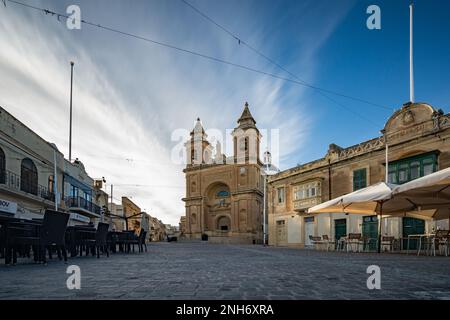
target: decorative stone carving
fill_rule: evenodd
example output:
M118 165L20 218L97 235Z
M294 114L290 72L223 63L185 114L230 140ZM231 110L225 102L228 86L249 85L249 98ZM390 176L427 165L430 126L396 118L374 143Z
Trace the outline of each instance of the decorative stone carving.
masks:
M413 112L411 110L407 110L407 111L403 113L402 120L402 124L405 126L407 126L411 124L415 121Z

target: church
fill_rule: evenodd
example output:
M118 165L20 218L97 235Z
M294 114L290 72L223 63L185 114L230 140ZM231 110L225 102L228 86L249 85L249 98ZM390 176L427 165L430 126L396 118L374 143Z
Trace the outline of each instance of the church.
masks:
M199 118L190 134L190 139L185 143L187 164L184 170L186 181L186 196L183 200L186 208L185 235L188 239L202 239L211 242L222 243L257 244L262 243L263 231L263 188L262 163L259 156L261 134L256 126L256 122L250 112L248 103L245 103L244 109L232 133L233 149L233 155L228 157L223 154L219 143L213 148Z

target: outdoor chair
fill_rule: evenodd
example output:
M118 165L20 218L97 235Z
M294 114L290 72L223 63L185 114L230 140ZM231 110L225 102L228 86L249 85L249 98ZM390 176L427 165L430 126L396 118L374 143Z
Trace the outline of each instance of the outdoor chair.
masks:
M138 241L139 251L141 252L145 251L143 249L145 248L146 253L147 251L146 240L147 230L146 232L143 228L142 230L141 228Z
M324 243L321 238L322 237L315 236L311 236L310 234L309 238L311 241L315 249L319 249L320 247L320 245L324 244Z
M386 248L388 248L390 252L394 251L395 236L382 236L381 239L381 251L387 251Z
M93 239L87 239L83 241L87 248L91 249L92 254L97 256L97 258L100 258L100 251L105 252L108 258L109 256L109 250L107 240L108 232L109 228L109 224L99 222L95 234L95 238Z
M338 251L342 251L346 250L347 236L341 236L336 242L336 250Z
M106 253L107 257L109 257L109 249L107 243L107 237L109 228L109 224L105 223L99 223L97 227L97 231L95 237L95 247L98 259L100 256L100 250L101 250Z
M327 235L322 235L323 241L325 245L326 243L326 250L329 251L330 246L333 246L334 248L335 242L335 241L330 240L329 236Z
M51 258L52 249L56 249L58 257L61 261L61 252L65 262L67 262L67 253L65 239L65 234L70 215L64 213L51 210L46 210L42 224L41 235L41 244L44 248L43 262L46 263L45 250L46 248L49 253L49 257Z
M7 230L13 252L13 264L17 263L17 253L25 253L29 256L29 247L33 248L34 258L35 262L41 262L46 263L46 250L57 249L59 258L61 259L61 251L65 262L67 262L67 252L65 246L65 233L67 225L69 219L69 215L64 213L51 210L46 210L42 224L35 222L18 222L8 225L8 230Z
M448 230L437 230L435 235L429 240L430 244L429 243L430 254L432 254L436 257L436 250L437 248L440 254L442 248L444 251L445 256L448 256L449 247L449 243L448 243L450 235L450 231Z
M116 253L117 249L117 245L119 241L119 237L117 232L113 231L109 231L107 237L107 243L109 248L112 253Z
M135 252L134 245L138 245L138 248L139 252L143 252L143 250L145 246L145 251L147 251L146 242L146 238L147 232L143 229L141 227L140 232L138 237L137 237L133 234L134 237L129 240L128 243L128 244L132 246L133 250L133 252Z
M356 246L356 251L360 252L361 250L361 245L364 245L364 242L360 233L350 233L346 241L346 250L347 252L351 251L348 249L352 248L351 249L354 253L354 246Z
M127 231L123 231L123 235L122 235L120 243L122 244L124 252L129 253L130 253L132 248L133 252L135 251L134 246L134 244L138 244L139 242L139 238L132 230L128 231L127 229Z

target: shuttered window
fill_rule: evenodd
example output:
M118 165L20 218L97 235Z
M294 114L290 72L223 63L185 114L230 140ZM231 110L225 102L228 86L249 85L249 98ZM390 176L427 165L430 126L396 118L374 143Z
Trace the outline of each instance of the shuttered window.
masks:
M436 171L437 171L437 155L434 153L430 153L399 160L389 163L389 176L388 178L390 183L398 184L402 184L427 175Z
M366 187L367 185L367 173L365 168L363 169L361 169L353 171L353 190L355 191Z

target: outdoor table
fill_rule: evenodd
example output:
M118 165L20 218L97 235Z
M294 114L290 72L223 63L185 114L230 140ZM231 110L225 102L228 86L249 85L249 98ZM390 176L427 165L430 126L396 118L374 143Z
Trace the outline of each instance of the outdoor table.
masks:
M23 232L28 230L27 227L36 227L36 233L41 225L42 227L42 222L34 221L22 218L20 219L13 216L0 215L0 232L3 239L0 239L0 242L3 241L3 246L5 249L5 264L9 264L11 261L11 252L10 243L12 235L14 232L18 233Z
M407 254L409 254L410 243L410 239L418 239L419 241L417 252L418 257L420 254L422 243L422 239L434 236L434 234L409 234L407 238Z

